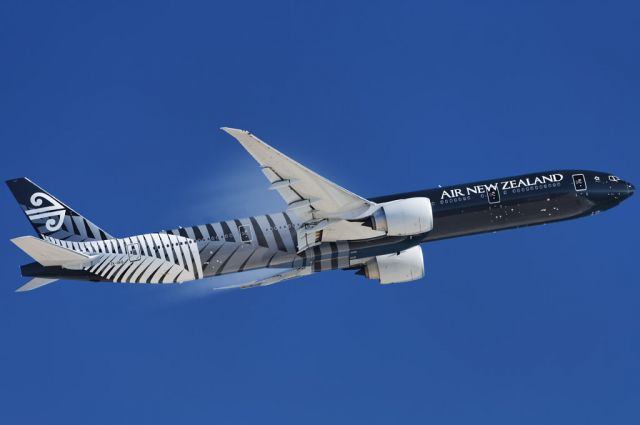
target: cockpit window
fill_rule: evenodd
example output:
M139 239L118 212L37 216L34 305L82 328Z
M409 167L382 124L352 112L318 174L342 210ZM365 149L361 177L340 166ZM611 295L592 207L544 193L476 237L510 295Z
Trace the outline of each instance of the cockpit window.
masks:
M611 175L607 177L609 178L608 179L613 182L617 182L620 181L619 177Z

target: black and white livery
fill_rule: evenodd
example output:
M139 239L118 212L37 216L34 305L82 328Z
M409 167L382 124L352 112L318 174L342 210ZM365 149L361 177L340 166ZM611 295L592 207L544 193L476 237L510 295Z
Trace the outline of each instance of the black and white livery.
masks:
M317 174L271 147L247 131L229 128L222 128L241 143L258 163L270 184L269 188L279 193L288 206L284 212L185 227L120 238L111 235L26 178L11 179L6 183L39 236L22 236L11 241L36 261L21 267L22 275L34 278L17 290L28 291L61 279L134 283L179 283L231 273L260 269L271 271L266 278L234 285L212 282L218 288L264 286L316 272L337 269L349 269L384 284L412 281L424 277L424 263L420 243L441 239L564 220L595 214L618 204L635 192L632 185L609 173L580 170L549 171L512 177L366 199L353 193Z

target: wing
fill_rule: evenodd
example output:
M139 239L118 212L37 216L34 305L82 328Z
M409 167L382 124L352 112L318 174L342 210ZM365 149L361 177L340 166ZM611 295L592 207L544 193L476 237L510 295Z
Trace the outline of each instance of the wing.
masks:
M305 224L298 232L298 252L320 243L319 235L323 229L339 221L348 220L364 217L370 214L377 208L376 204L347 190L312 171L268 145L247 131L224 127L223 130L238 140L240 143L259 164L263 172L271 184L270 189L275 190L280 194L288 205L287 211L297 217L299 221Z
M239 287L242 289L247 289L262 286L266 286L270 285L295 278L309 275L313 272L311 267L303 267L296 269L290 269L278 274L271 277L259 280L253 281Z
M323 218L340 216L347 212L368 207L374 204L367 200L345 189L317 174L268 145L247 131L223 127L222 129L238 140L260 165L263 172L271 184L270 189L275 190L281 195L287 204L289 211L296 211L300 216L304 211L312 214L314 218Z
M218 276L207 279L208 283L204 284L209 288L216 290L241 289L245 289L270 285L291 279L308 275L312 273L312 266L307 266L298 268L265 268Z

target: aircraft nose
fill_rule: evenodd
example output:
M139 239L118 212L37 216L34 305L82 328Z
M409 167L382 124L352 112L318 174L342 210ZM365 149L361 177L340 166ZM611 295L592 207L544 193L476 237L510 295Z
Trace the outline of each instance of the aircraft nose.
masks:
M629 182L623 180L619 180L619 187L618 192L621 199L622 200L626 199L633 195L635 191L635 186Z

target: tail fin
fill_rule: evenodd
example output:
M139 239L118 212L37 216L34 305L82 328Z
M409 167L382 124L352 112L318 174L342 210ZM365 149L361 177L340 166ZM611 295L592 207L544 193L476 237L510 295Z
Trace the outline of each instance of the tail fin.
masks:
M52 237L57 239L73 241L91 241L111 239L110 235L25 177L6 181L9 188L37 233L42 237Z

